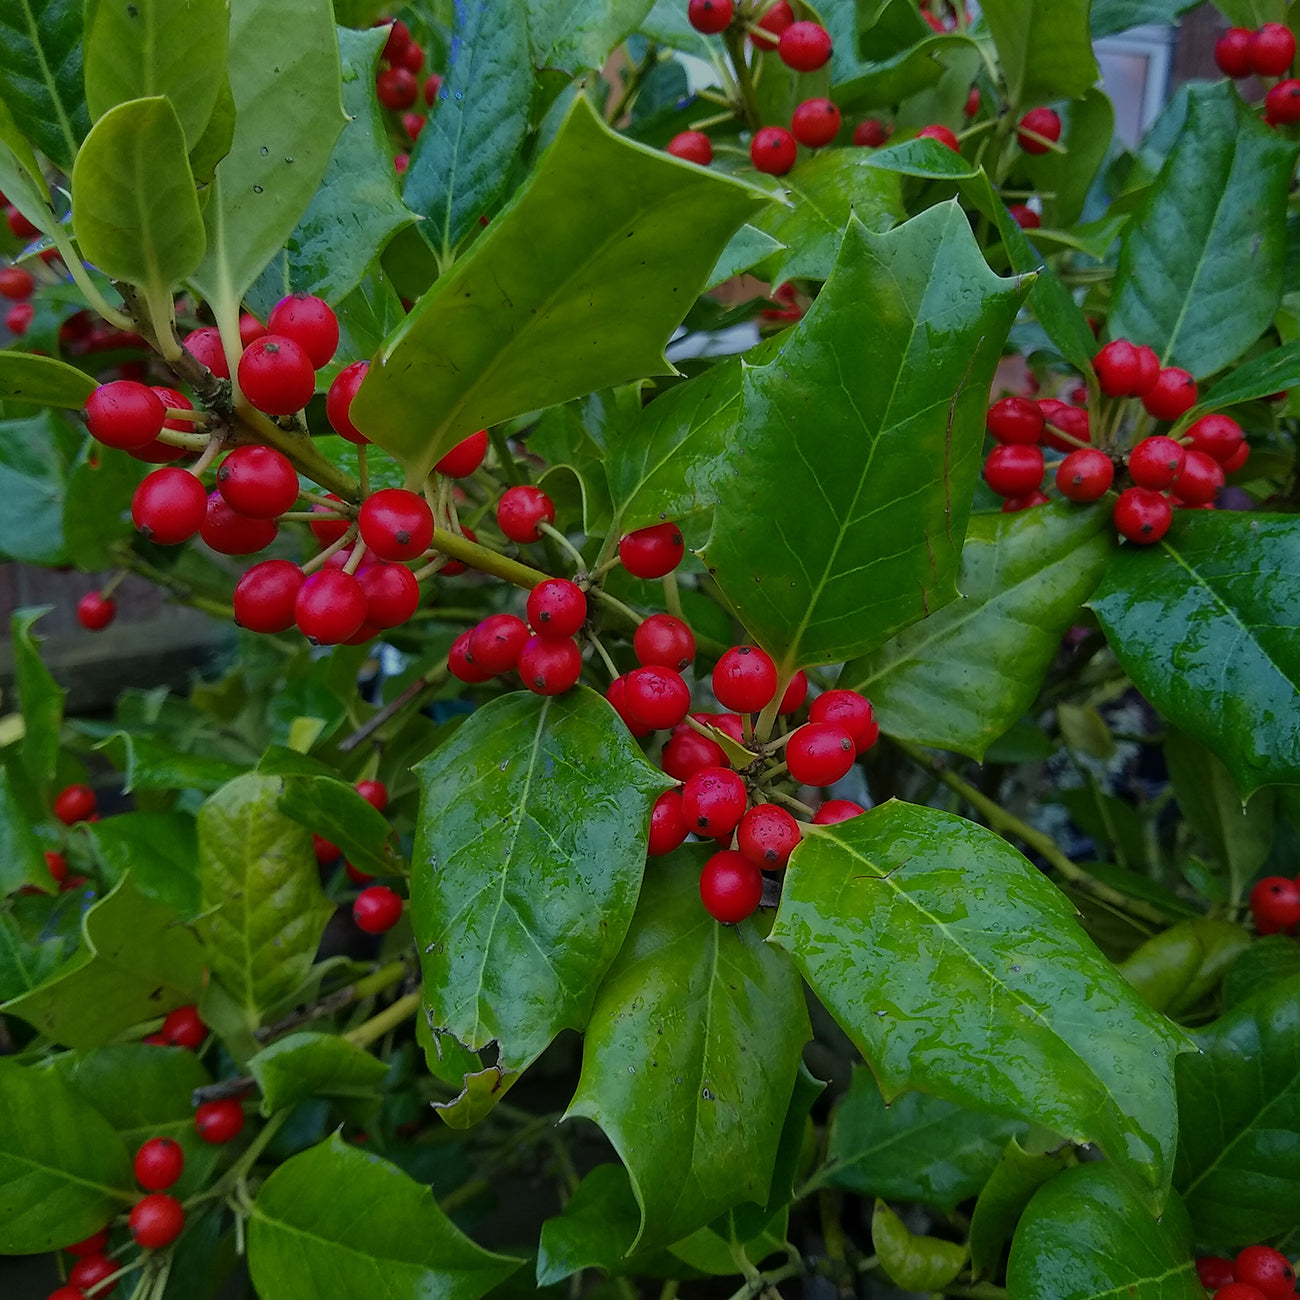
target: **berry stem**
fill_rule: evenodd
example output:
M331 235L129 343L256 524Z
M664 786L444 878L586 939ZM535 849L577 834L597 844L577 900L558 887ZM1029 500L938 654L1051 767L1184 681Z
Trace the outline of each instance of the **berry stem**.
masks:
M418 1010L422 1002L422 993L416 990L398 999L383 1010L343 1036L345 1040L358 1047L364 1048L368 1047L411 1016Z
M461 535L435 526L432 544L433 549L461 561L478 570L501 578L517 586L530 590L550 575L490 550Z
M618 669L598 637L593 633L589 633L586 638L588 642L595 650L602 661L612 681L619 677Z
M441 684L450 673L444 660L408 684L403 690L338 745L339 753L349 753L362 743L427 690ZM481 610L476 610L464 621L476 623L481 616ZM448 611L444 609L439 611L443 619L447 617Z
M676 571L672 570L662 578L665 607L666 612L681 621L685 622L677 579Z
M762 125L762 116L751 71L745 59L744 33L730 26L722 36L732 63L736 84L746 123L751 131L757 131Z
M354 523L343 535L301 566L305 577L321 568L332 556L350 544L356 536L357 529Z
M659 47L652 42L648 45L644 60L635 64L630 58L631 70L625 80L622 91L610 110L606 113L606 120L612 125L617 127L624 124L622 120L631 110L649 73L656 67L659 61Z
M588 589L588 594L594 596L601 602L622 615L637 626L645 621L645 616L638 613L599 586L593 586Z
M314 1020L321 1018L379 993L406 978L411 972L410 964L404 958L389 963L359 980L334 991L307 1007L299 1008L271 1024L255 1030L253 1036L256 1041L264 1044Z
M1094 447L1091 442L1080 440L1049 421L1046 426L1054 436L1078 449L1088 449Z
M569 556L576 564L579 572L586 568L586 561L580 552L561 531L557 529L551 524L543 520L537 526L540 533L556 542Z

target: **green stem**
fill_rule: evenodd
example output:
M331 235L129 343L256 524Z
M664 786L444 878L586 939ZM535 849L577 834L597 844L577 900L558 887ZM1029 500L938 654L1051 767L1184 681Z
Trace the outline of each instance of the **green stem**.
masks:
M308 1007L298 1009L275 1022L254 1031L254 1038L260 1043L266 1043L300 1026L376 995L407 977L411 968L406 960L398 959L383 966L369 975L327 995Z
M548 522L542 521L538 525L539 532L555 541L561 548L576 564L578 572L585 571L587 562L581 553L563 533Z
M626 618L637 626L645 621L645 616L641 615L600 587L594 586L589 589L588 594L595 596L599 602L622 614Z
M435 526L432 544L433 549L457 559L482 572L489 573L522 588L530 590L550 575L490 550L459 534Z
M728 28L723 37L733 67L737 88L743 108L746 124L752 132L758 130L762 124L762 115L750 69L745 59L745 44L743 34L733 28Z
M384 1036L388 1031L405 1021L419 1009L422 999L421 991L417 990L398 999L383 1010L343 1036L349 1042L358 1047L365 1048Z
M663 577L662 582L666 612L681 621L685 622L676 572L671 571Z

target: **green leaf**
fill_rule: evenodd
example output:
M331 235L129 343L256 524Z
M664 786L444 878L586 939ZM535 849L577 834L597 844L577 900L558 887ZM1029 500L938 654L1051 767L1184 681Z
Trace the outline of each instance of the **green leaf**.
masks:
M1286 934L1259 937L1242 953L1224 978L1222 989L1222 997L1225 1008L1232 1008L1261 992L1300 974L1300 947Z
M49 187L30 143L18 127L4 99L0 96L0 146L0 174L3 178L3 187L9 200L22 210L34 201L37 207L44 209L50 198Z
M32 635L33 626L51 607L16 610L11 617L11 629L15 683L23 719L22 760L27 777L37 786L51 792L58 765L65 695L41 659L38 640Z
M266 1116L315 1096L345 1099L364 1099L379 1096L378 1086L388 1072L388 1064L341 1037L327 1033L298 1032L280 1039L264 1048L248 1061L247 1068L257 1081L262 1094L262 1114Z
M1123 546L1117 551L1096 595L1090 602L1116 655L1135 685L1170 721L1209 747L1226 766L1244 797L1269 783L1300 783L1300 647L1291 631L1300 618L1300 533L1292 516L1181 511L1164 540L1152 547Z
M386 817L360 796L352 785L331 777L285 775L278 805L281 812L340 848L347 859L359 869L370 874L396 875L401 869L401 862L388 847L391 827Z
M765 923L757 919L732 928L712 921L699 902L698 875L709 850L699 844L654 862L647 874L631 931L598 995L585 1036L582 1073L568 1115L585 1115L601 1126L628 1168L642 1213L637 1249L670 1245L743 1201L766 1205L785 1116L795 1084L802 1046L810 1035L800 984L791 963L764 942Z
M32 143L65 173L71 173L77 149L90 127L83 86L83 0L16 0L0 9L0 93L18 128Z
M1093 54L1089 26L1090 0L984 0L980 10L991 32L1007 87L1007 97L1013 109L1026 109L1053 99L1083 97L1099 78L1100 70Z
M1191 88L1186 122L1140 212L1123 236L1108 328L1109 336L1129 338L1153 346L1165 364L1186 368L1198 379L1220 370L1245 352L1273 320L1282 292L1287 194L1299 146L1261 122L1227 81Z
M603 68L611 51L647 17L654 0L575 0L534 0L528 7L529 30L537 67L559 70L572 75L584 70Z
M1058 504L1015 514L973 515L968 529L958 584L963 597L895 636L878 650L845 666L839 683L869 696L884 732L983 760L988 747L1031 707L1066 629L1077 620L1082 603L1092 594L1113 551L1109 511Z
M81 409L89 396L98 386L94 379L72 366L53 358L12 350L0 351L0 399L8 399L76 410Z
M1063 1168L1068 1156L1067 1151L1051 1153L1028 1151L1013 1136L979 1195L970 1223L969 1244L972 1273L976 1278L994 1273L1001 1261L1002 1250L1034 1193Z
M201 910L198 870L197 836L193 815L177 812L130 812L87 824L86 828L105 879L114 884L131 870L134 887L147 898L174 909L184 921L193 920Z
M217 758L179 752L163 740L119 730L95 745L124 774L123 791L129 793L134 791L190 789L208 792L216 790L239 775L243 769L238 765Z
M1149 1010L1079 928L1069 902L1023 857L992 832L950 814L891 801L845 823L806 834L790 860L773 939L790 952L821 1000L863 1052L888 1100L913 1087L965 1106L1033 1121L1073 1141L1094 1141L1123 1174L1159 1199L1169 1184L1176 1128L1173 1106L1173 1056L1186 1045L1173 1025Z
M1008 1293L1027 1300L1096 1300L1120 1294L1133 1300L1202 1300L1203 1294L1193 1260L1191 1226L1180 1198L1172 1194L1159 1217L1154 1217L1112 1164L1090 1163L1064 1172L1043 1186L1030 1202L1013 1238L1007 1274Z
M190 0L182 7L164 0L93 0L86 6L85 91L90 114L96 121L116 106L132 99L163 96L173 104L182 126L186 149L192 149L204 132L224 84L229 19L225 0Z
M1051 150L1039 155L1025 154L1024 165L1034 188L1053 197L1044 201L1045 224L1054 227L1069 227L1079 221L1091 186L1109 151L1114 129L1114 111L1109 98L1098 88L1090 87L1082 98L1066 103L1061 110L1062 130L1060 142L1067 152L1061 154Z
M28 884L42 889L51 888L49 873L44 860L42 845L35 835L22 801L15 793L13 779L6 765L0 767L0 897L6 896Z
M413 857L411 913L422 962L427 1016L436 1036L448 1035L474 1051L495 1041L500 1075L523 1070L562 1028L584 1028L601 979L623 942L640 888L650 807L667 781L645 758L606 702L586 687L552 699L521 692L497 698L475 711L454 736L416 768L422 792Z
M327 1141L291 1157L277 1168L259 1191L248 1227L248 1264L257 1293L269 1300L340 1300L367 1295L384 1296L386 1300L476 1300L515 1271L521 1261L484 1251L463 1234L438 1207L428 1186L417 1183L388 1162L346 1144L337 1133Z
M1197 6L1198 0L1091 0L1090 29L1094 41L1121 33L1146 24L1172 26L1180 16Z
M341 102L338 44L330 0L232 0L230 18L228 73L236 114L233 138L228 153L216 168L204 214L208 249L192 280L219 315L233 320L243 294L294 230L323 178L336 140L346 121Z
M25 420L0 420L0 499L23 502L23 511L0 511L0 556L32 564L59 565L67 562L62 523L66 482L70 457L69 430L61 418L50 410Z
M63 516L63 533L68 554L83 572L99 572L113 567L120 560L119 545L137 536L129 511L134 492L144 474L146 466L127 454L89 443L67 479Z
M1265 397L1285 389L1300 385L1300 339L1296 339L1241 364L1215 383L1212 389L1202 397L1195 408L1179 423L1188 423L1205 413Z
M927 26L923 38L890 56L860 70L856 75L835 84L833 98L839 104L858 110L891 106L939 82L943 77L953 55L973 50L973 44L967 36L955 34L933 34Z
M1179 1147L1175 1178L1194 1223L1198 1240L1230 1252L1291 1229L1300 1217L1300 1174L1294 1156L1300 1125L1300 980L1300 975L1268 988L1233 1009L1195 1036L1200 1053L1183 1059L1178 1066Z
M441 276L386 345L353 403L352 418L377 442L405 464L411 480L422 480L445 451L477 429L608 386L672 369L661 354L664 341L688 310L732 231L764 201L759 191L629 142L608 130L580 95L532 176L450 271ZM614 315L622 322L618 331L607 328ZM626 304L635 298L637 311L627 315Z
M37 1255L81 1240L97 1231L138 1197L127 1148L100 1112L70 1090L52 1071L25 1068L10 1060L0 1059L0 1253Z
M1018 302L1017 284L996 278L983 261L960 206L940 203L887 234L876 236L855 222L847 233L831 279L773 362L742 374L743 416L730 441L731 474L720 479L714 532L703 553L706 565L748 631L786 667L832 662L866 652L955 597L957 569L981 452L988 387ZM866 367L873 378L868 386L849 381Z
M1227 970L1250 944L1250 936L1240 927L1228 921L1199 917L1175 925L1152 936L1119 965L1119 969L1152 1007L1174 1018L1187 1013L1218 987Z
M75 938L70 945L65 935L49 932L44 923L45 915L32 915L39 907L46 914L60 902L67 904L67 895L52 897L42 894L7 900L0 908L0 1002L15 998L44 982L75 947ZM49 887L48 875L45 884Z
M310 833L277 809L284 785L278 778L249 773L230 781L204 803L197 817L201 892L205 915L202 928L211 971L240 1006L250 1027L259 1023L262 1015L293 994L307 976L325 925L334 909L322 893Z
M83 919L84 947L40 986L3 1005L2 1010L26 1021L58 1043L75 1048L101 1046L133 1026L161 1017L178 1006L196 1002L203 975L204 953L193 933L180 923L175 911L140 894L128 876L87 910Z
M883 1201L876 1200L871 1225L872 1243L882 1269L902 1290L913 1292L941 1291L954 1281L965 1263L967 1252L964 1246L928 1236L913 1235Z
M834 1110L827 1143L827 1163L816 1176L817 1184L865 1196L924 1203L950 1212L957 1204L977 1194L998 1163L1006 1142L1027 1129L1023 1121L963 1108L923 1092L905 1092L887 1104L869 1070L855 1066L849 1089Z

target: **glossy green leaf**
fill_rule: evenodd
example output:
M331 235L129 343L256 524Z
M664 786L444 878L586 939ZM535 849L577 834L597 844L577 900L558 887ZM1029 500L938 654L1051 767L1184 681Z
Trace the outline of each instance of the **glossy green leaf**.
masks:
M872 654L845 665L839 683L869 696L884 732L982 759L988 747L1024 714L1034 700L1063 636L1100 580L1113 549L1109 511L1059 504L1017 513L972 516L967 534L958 583L962 597L892 638Z
M534 0L528 7L528 22L536 66L559 70L572 75L587 69L602 69L610 53L650 12L654 0L575 0Z
M130 869L135 888L147 898L172 908L186 921L194 919L201 911L196 830L193 815L177 812L129 812L88 824L86 829L106 880L114 884Z
M972 1272L977 1277L993 1274L1000 1263L1004 1245L1010 1238L1025 1208L1036 1191L1064 1167L1068 1151L1050 1152L1027 1151L1016 1138L1012 1137L979 1195L970 1223L969 1242Z
M731 232L763 202L757 190L628 142L607 129L580 95L532 176L456 265L439 279L387 344L353 403L352 417L373 439L404 462L412 481L422 480L446 449L480 428L611 385L672 369L662 356L663 343L688 310ZM622 321L617 331L607 327L613 315ZM683 228L694 232L689 242L679 238Z
M982 444L988 386L1019 299L1017 284L994 277L979 253L962 209L942 203L880 237L855 222L846 234L835 269L821 294L770 364L745 369L740 383L744 415L730 441L731 474L720 479L714 532L703 552L705 563L748 631L785 666L832 662L866 652L955 597L957 571Z
M388 1064L341 1037L327 1033L297 1032L280 1039L264 1048L248 1061L248 1070L257 1081L262 1094L262 1113L267 1116L314 1096L347 1099L378 1097L378 1086L388 1072Z
M1172 1017L1177 1017L1189 1011L1217 988L1227 970L1250 944L1250 936L1240 927L1227 921L1201 917L1175 925L1152 936L1119 965L1119 969L1152 1007Z
M887 1104L869 1070L856 1067L848 1091L835 1107L827 1141L826 1164L816 1175L817 1184L865 1196L924 1203L950 1212L958 1203L977 1194L998 1163L1006 1142L1027 1129L1025 1122L961 1107L922 1092L905 1092Z
M105 897L88 909L83 919L84 943L80 951L40 986L3 1005L3 1010L28 1022L56 1042L74 1048L101 1046L131 1027L162 1016L174 1008L197 1000L205 959L201 945L172 909L146 898L127 876Z
M114 107L132 99L160 96L168 98L177 112L184 134L186 149L192 149L204 132L224 84L229 12L225 0L187 0L183 6L168 0L94 0L86 6L85 91L91 118L98 120Z
M0 896L5 896L27 885L50 889L50 877L43 856L42 846L33 831L30 819L14 789L14 781L7 767L0 767Z
M201 893L205 915L201 926L211 971L239 1005L249 1025L259 1024L261 1015L294 993L309 972L325 924L334 910L322 893L310 832L277 809L284 785L279 778L249 773L232 780L204 803L197 818Z
M24 502L23 511L0 511L0 556L28 563L54 565L67 562L62 523L67 474L72 456L68 445L69 431L61 417L48 410L30 418L0 421L0 499Z
M2 95L0 95L0 174L7 199L23 210L32 199L42 208L50 198L49 189L30 142L17 125ZM26 200L17 192L26 190Z
M640 887L650 807L667 780L648 763L607 703L585 687L553 699L522 693L497 698L474 712L456 734L416 768L422 791L411 880L411 912L423 967L426 1010L432 1029L476 1051L496 1041L498 1066L504 1073L524 1069L563 1027L581 1029L587 1022L600 980L622 944Z
M335 141L346 122L341 102L338 44L330 0L233 0L230 17L228 75L237 116L230 151L216 168L204 214L208 249L192 280L220 315L233 316L242 296L295 228L324 176Z
M1090 30L1094 40L1122 33L1135 27L1149 24L1160 25L1173 25L1180 16L1197 6L1198 0L1092 0L1090 16Z
M985 0L980 9L992 35L1007 87L1007 96L1012 108L1024 110L1052 99L1081 97L1096 83L1100 72L1092 50L1089 23L1090 0Z
M6 1254L37 1254L75 1242L97 1231L137 1197L128 1149L101 1113L66 1086L52 1071L27 1068L0 1058L0 1251Z
M1148 1008L1082 932L1065 897L1016 851L992 832L950 814L892 801L844 823L806 835L790 861L773 939L790 952L819 997L864 1053L887 1099L917 1087L958 1104L1029 1120L1072 1140L1095 1142L1127 1177L1158 1201L1168 1187L1176 1129L1173 1102L1173 1057L1186 1044L1171 1024Z
M55 680L42 660L39 649L41 643L33 634L33 625L50 610L49 606L15 611L11 617L14 681L24 722L22 745L22 761L28 779L41 789L54 793L51 788L57 770L64 711L65 692Z
M62 962L75 944L56 931L52 933L32 913L39 907L49 910L58 902L67 902L66 895L57 897L25 895L22 901L11 899L0 909L0 1002L15 998L44 982Z
M0 93L18 128L32 143L64 172L70 174L79 144L90 128L83 83L83 0L16 0L0 9Z
M1119 661L1139 689L1167 719L1209 747L1227 767L1244 798L1268 783L1300 783L1300 646L1291 630L1300 619L1300 534L1292 517L1200 511L1183 513L1157 546L1119 548L1091 604Z
M1276 392L1300 385L1300 338L1244 362L1215 383L1208 393L1202 395L1196 406L1184 419L1188 422L1210 411L1222 409L1236 404L1269 396Z
M709 850L692 846L649 866L632 930L599 992L585 1035L582 1074L568 1115L586 1115L601 1126L629 1170L643 1215L637 1248L669 1245L741 1202L766 1204L783 1124L795 1082L802 1046L810 1034L799 979L786 957L764 943L765 923L759 918L731 928L712 921L699 902L698 875Z
M1294 1158L1300 1129L1300 980L1300 975L1266 989L1230 1011L1195 1036L1200 1053L1183 1059L1178 1066L1179 1147L1175 1178L1196 1228L1197 1238L1219 1250L1234 1251L1245 1245L1269 1239L1293 1227L1300 1218L1300 1171Z
M1102 90L1092 86L1081 98L1066 103L1061 110L1062 131L1060 142L1066 152L1047 151L1039 155L1025 154L1024 165L1034 188L1053 197L1044 201L1045 224L1057 227L1073 226L1080 218L1091 186L1110 149L1114 127L1114 111L1110 100Z
M58 359L12 350L0 351L0 398L35 403L44 406L80 410L97 386L96 381L82 371Z
M1121 1295L1134 1300L1201 1300L1204 1295L1194 1267L1191 1227L1181 1200L1172 1194L1159 1217L1153 1217L1113 1165L1092 1162L1064 1172L1043 1186L1031 1201L1013 1238L1007 1276L1008 1293L1027 1300L1094 1300Z
M192 789L207 792L215 791L239 775L242 769L237 765L218 758L180 752L162 740L119 730L96 745L123 774L123 791Z
M939 82L954 54L974 49L968 37L955 34L933 34L927 26L923 36L914 43L886 58L858 70L857 74L845 80L837 80L832 97L836 102L857 110L891 106Z
M552 480L567 473L576 481L581 494L583 527L589 536L607 531L612 523L613 511L604 464L605 452L588 427L589 411L599 398L585 404L571 403L552 408L543 415L529 436L529 449L544 460L548 468L539 478L539 484L555 496Z
M964 1265L967 1253L965 1247L929 1236L914 1235L882 1200L876 1200L871 1225L872 1244L881 1267L889 1278L903 1290L911 1292L941 1291L954 1280Z
M1225 977L1222 988L1222 997L1225 1008L1232 1008L1261 992L1300 975L1300 947L1287 935L1278 934L1258 938L1242 953Z
M392 830L387 818L358 794L352 785L330 777L285 775L278 806L281 811L309 830L338 846L353 865L369 874L396 874L401 868L401 862L387 845Z
M639 30L658 44L707 59L710 47L707 38L697 31L689 24L687 11L675 0L656 0L649 13L639 26Z
M1281 297L1287 196L1299 146L1260 121L1241 101L1230 81L1191 88L1187 120L1143 207L1123 236L1108 328L1110 335L1138 340L1156 348L1164 364L1185 368L1198 378L1213 374L1241 355L1271 323Z
M528 129L533 83L527 19L530 6L510 2L496 6L458 5L451 60L436 104L412 151L404 192L407 206L427 219L420 229L446 267L460 242L499 197Z
M100 572L111 568L120 561L119 547L137 535L129 512L133 495L147 468L143 463L124 453L88 442L67 479L63 516L64 539L69 556L82 572Z
M259 1191L248 1228L248 1262L254 1287L263 1300L345 1300L357 1296L382 1295L387 1300L476 1300L515 1271L521 1261L488 1252L474 1244L442 1213L429 1189L381 1158L347 1145L337 1133L327 1141L291 1157L278 1167Z

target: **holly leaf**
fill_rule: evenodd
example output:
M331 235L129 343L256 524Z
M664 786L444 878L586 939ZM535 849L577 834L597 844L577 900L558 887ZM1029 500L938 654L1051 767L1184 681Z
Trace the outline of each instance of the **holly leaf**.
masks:
M1177 1029L1146 1006L1078 926L1070 903L1024 858L994 833L950 814L892 801L838 826L806 832L787 869L773 940L789 951L823 1003L864 1053L887 1101L912 1087L971 1108L1035 1122L1073 1141L1096 1143L1143 1197L1158 1203L1168 1189L1176 1131L1173 1098L1173 1056L1187 1046Z
M1090 29L1094 41L1145 25L1172 26L1185 13L1196 7L1198 0L1091 0Z
M1082 97L1098 81L1100 71L1093 53L1089 25L1090 0L985 0L980 10L991 32L1007 88L1007 98L1013 109L1027 108L1053 99Z
M1060 143L1066 152L1047 151L1039 155L1025 154L1023 162L1033 187L1042 194L1054 196L1044 202L1046 225L1058 228L1070 227L1081 219L1087 197L1099 170L1108 155L1114 131L1114 110L1108 96L1097 87L1090 87L1083 96L1063 105L1060 114L1062 125Z
M1002 1156L981 1190L970 1223L969 1244L972 1274L977 1277L994 1273L1001 1262L1003 1248L1033 1195L1040 1187L1064 1168L1071 1154L1068 1148L1057 1152L1027 1151L1014 1136L1008 1142Z
M94 379L80 370L57 359L13 350L0 351L0 398L34 403L42 406L81 410L89 396L98 386Z
M954 1281L966 1261L967 1251L964 1246L932 1237L913 1234L883 1201L876 1200L871 1224L872 1244L881 1266L889 1278L905 1291L914 1292L941 1291Z
M1296 339L1240 364L1215 383L1208 393L1202 396L1196 407L1186 415L1180 424L1187 424L1206 413L1249 401L1260 399L1300 384L1300 339Z
M703 552L705 563L746 628L786 668L832 662L864 653L955 597L957 571L982 444L987 391L1021 293L1016 282L999 280L985 265L960 206L941 203L882 236L855 223L845 235L837 265L818 298L771 363L745 368L741 380L742 419L729 440L732 473L719 479L714 532ZM849 384L848 377L869 366L873 379L870 385Z
M856 110L894 105L938 83L944 76L948 66L943 56L974 49L974 44L967 36L956 34L933 34L927 26L921 39L876 62L859 66L855 75L835 82L833 97L836 103ZM840 45L836 43L837 58Z
M39 651L40 641L33 636L33 627L52 607L18 609L10 616L14 680L24 725L24 732L21 744L22 761L27 777L43 791L51 787L57 772L64 712L65 693L44 664Z
M0 766L0 898L27 886L46 889L52 888L50 876L44 860L41 842L37 839L22 800L14 790L14 779L6 766Z
M289 1158L272 1173L258 1193L248 1225L248 1265L257 1293L281 1300L343 1300L360 1295L382 1295L393 1300L411 1300L436 1295L442 1300L476 1300L512 1274L522 1261L484 1251L463 1234L439 1208L429 1187L411 1179L393 1164L350 1146L337 1135Z
M146 470L143 464L125 453L88 443L67 479L63 513L63 533L68 553L82 572L98 572L112 567L119 559L117 547L137 535L129 512L133 495Z
M1007 1292L1028 1300L1099 1300L1101 1296L1123 1295L1136 1300L1202 1300L1204 1293L1195 1270L1191 1225L1179 1196L1171 1195L1161 1214L1156 1218L1112 1164L1090 1163L1063 1172L1044 1185L1032 1198L1013 1237L1007 1272Z
M280 1039L264 1048L248 1061L247 1068L257 1081L262 1095L261 1112L265 1117L315 1096L347 1100L379 1098L379 1085L388 1073L388 1064L342 1037L327 1033L299 1032Z
M1090 602L1117 657L1136 686L1168 720L1209 747L1227 767L1244 799L1265 783L1300 783L1300 650L1291 630L1300 619L1300 536L1290 516L1180 511L1166 538L1152 547L1123 546L1116 553L1096 595Z
M9 501L23 501L23 511L0 511L0 556L32 564L56 565L68 562L63 532L64 494L73 453L71 434L62 418L48 410L28 419L0 420L0 496Z
M1058 504L1013 514L974 515L969 524L958 583L963 596L896 635L878 650L845 666L839 684L869 696L884 732L982 760L989 746L1027 712L1067 629L1079 616L1081 605L1094 591L1114 550L1108 512ZM934 708L935 699L945 700L943 710Z
M1215 373L1243 354L1272 322L1282 294L1287 196L1299 146L1260 121L1227 80L1190 89L1186 125L1169 153L1143 207L1122 238L1108 329L1111 338L1130 338L1154 346L1164 364L1186 368L1198 379Z
M306 828L337 846L354 866L369 874L397 875L402 863L387 845L392 829L386 817L358 794L354 786L333 777L286 774L278 804L279 810Z
M529 32L538 68L556 69L572 76L584 69L602 69L611 51L647 17L654 0L575 0L535 0L528 7Z
M446 450L479 428L651 373L669 372L662 345L689 309L732 231L766 200L760 191L627 141L608 130L580 94L533 173L467 252L424 296L378 355L350 410L354 423L406 465L410 480L422 480ZM616 332L606 327L613 314L624 322ZM634 298L638 311L627 316L623 308Z
M692 845L654 864L645 881L633 926L598 995L585 1035L582 1074L567 1115L583 1115L601 1125L630 1173L643 1218L634 1249L671 1245L743 1201L766 1205L786 1113L795 1084L801 1050L810 1033L798 978L789 961L765 943L762 917L732 928L712 921L699 902L698 875L709 849Z
M606 702L585 687L553 699L521 692L497 698L475 711L455 735L415 768L422 792L413 857L410 909L423 969L426 1013L436 1036L449 1036L474 1052L496 1042L496 1078L523 1070L563 1028L585 1027L602 977L624 941L640 886L650 808L667 779L649 764Z
M129 812L86 824L85 830L93 846L104 878L114 885L130 870L135 888L148 898L175 910L184 921L193 920L201 910L196 829L193 815L180 812Z
M216 757L180 752L163 740L147 735L118 730L95 745L123 775L122 792L188 789L210 792L218 789L240 774L241 766Z
M1250 944L1233 965L1225 977L1222 987L1222 999L1225 1008L1231 1009L1262 991L1300 974L1300 947L1288 935L1278 934L1258 938Z

